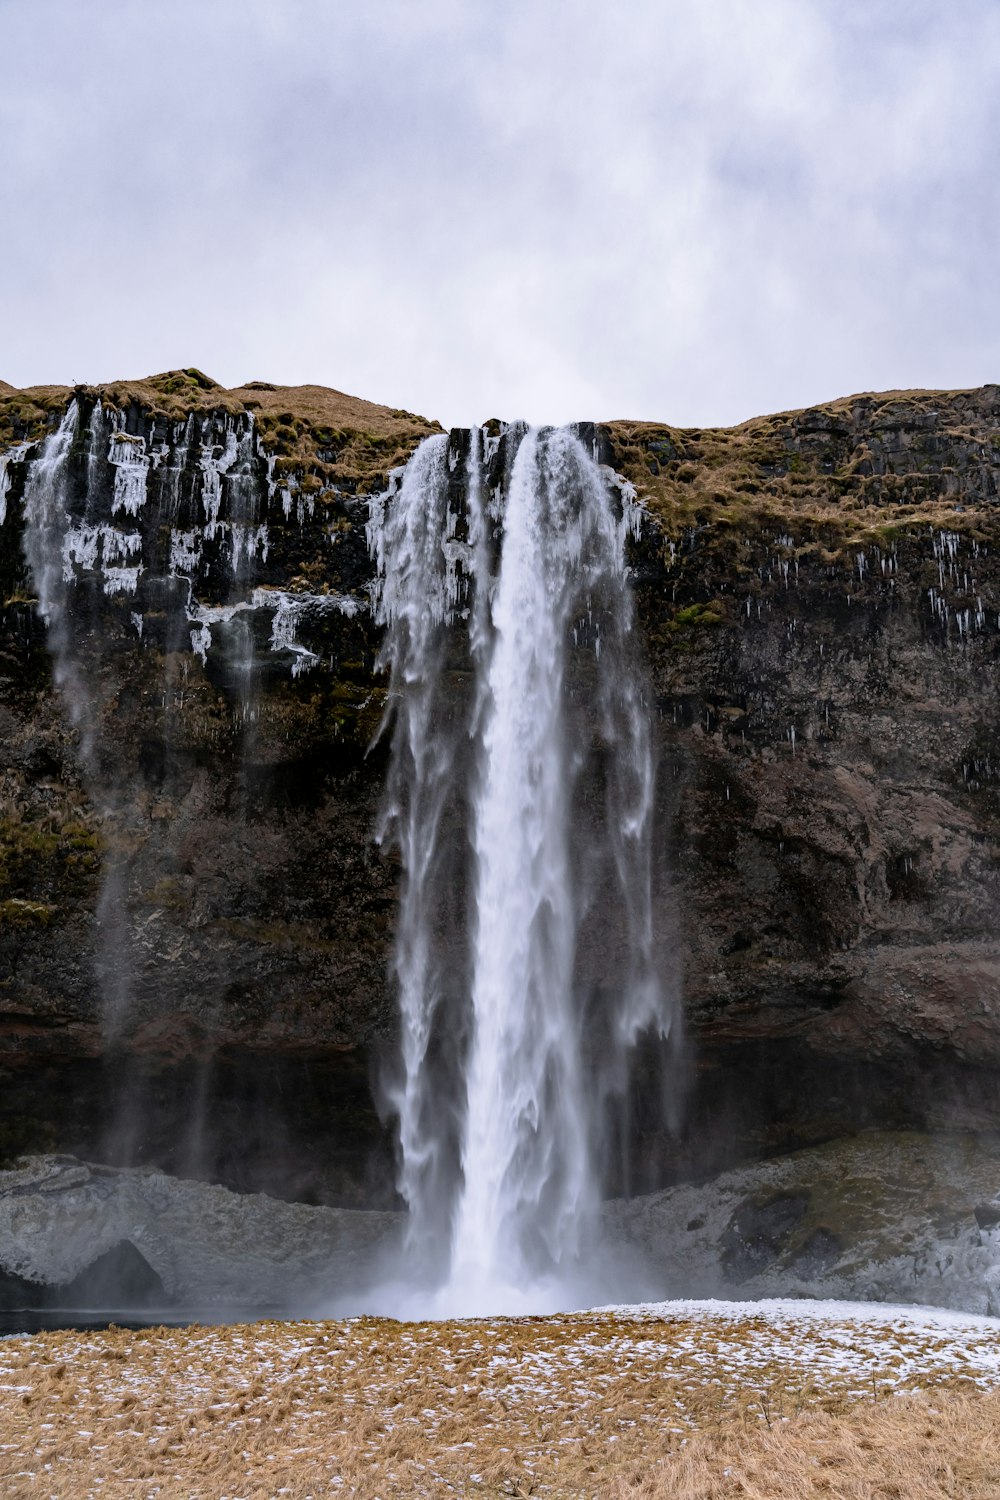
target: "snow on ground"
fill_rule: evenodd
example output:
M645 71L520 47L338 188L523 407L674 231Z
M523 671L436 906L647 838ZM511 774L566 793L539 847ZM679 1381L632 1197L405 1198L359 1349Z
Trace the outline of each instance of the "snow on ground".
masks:
M959 1374L984 1390L1000 1383L1000 1319L933 1308L850 1302L777 1299L743 1302L707 1299L640 1304L599 1310L635 1323L686 1324L691 1330L679 1344L693 1362L704 1364L704 1333L709 1326L715 1326L715 1347L732 1373L745 1375L776 1363L809 1368L815 1374L853 1381L869 1380L883 1368L892 1389L914 1388L923 1380L935 1381L949 1374Z
M835 1411L909 1391L954 1387L983 1391L1000 1387L1000 1320L933 1309L844 1303L703 1301L647 1304L536 1318L489 1318L417 1324L362 1317L338 1322L270 1322L232 1327L65 1332L13 1337L0 1343L0 1492L63 1496L280 1494L283 1474L292 1494L367 1493L361 1476L377 1474L380 1495L469 1492L517 1469L542 1493L594 1452L634 1453L728 1419L759 1421L816 1406Z

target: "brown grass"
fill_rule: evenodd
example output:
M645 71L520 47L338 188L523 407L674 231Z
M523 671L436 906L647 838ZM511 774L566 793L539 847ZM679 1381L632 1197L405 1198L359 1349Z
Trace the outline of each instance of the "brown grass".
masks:
M907 1353L906 1377L891 1329L879 1330L879 1357L863 1375L834 1371L836 1342L812 1331L801 1359L775 1348L764 1318L647 1320L586 1313L575 1317L404 1325L381 1320L41 1335L0 1345L0 1493L8 1500L164 1497L259 1500L263 1497L493 1495L720 1497L878 1496L903 1500L1000 1495L1000 1398L975 1389L958 1356L933 1366L938 1334L921 1331ZM924 1395L893 1396L917 1382Z
M277 472L295 472L308 488L318 492L324 485L364 486L384 478L389 470L404 462L421 438L440 429L438 424L406 411L386 407L319 386L283 387L260 381L229 390L193 368L78 389L120 409L135 401L147 412L180 422L192 413L253 411L269 451L277 454ZM64 410L74 392L68 387L48 386L19 389L0 386L0 450L43 435L56 413Z
M887 527L904 532L928 527L974 531L986 511L969 493L969 477L999 445L996 387L967 391L898 391L850 396L807 409L757 417L731 428L681 429L662 424L622 420L606 424L616 469L628 477L667 532L675 536L691 525L710 526L717 544L750 531L796 528L803 546L838 553L844 546L885 541ZM441 428L437 422L318 386L281 387L260 380L228 391L195 368L88 388L119 408L135 400L148 411L180 421L192 412L253 410L279 476L289 472L317 496L330 487L371 489L407 458L422 437ZM0 382L0 450L40 436L73 394L67 387L44 386L17 390Z
M987 508L967 492L986 455L998 449L997 388L964 391L895 391L849 396L811 408L757 417L731 428L680 429L647 422L616 421L607 425L615 467L628 477L669 534L678 534L687 527L708 525L719 538L765 528L796 531L799 539L831 550L884 540L887 528L901 533L931 526L959 530L975 529Z
M859 1404L842 1413L810 1412L764 1425L734 1425L725 1431L698 1434L681 1451L646 1468L616 1475L604 1492L610 1500L803 1500L813 1497L837 1497L842 1500L991 1500L1000 1495L1000 1397L937 1393L868 1405Z

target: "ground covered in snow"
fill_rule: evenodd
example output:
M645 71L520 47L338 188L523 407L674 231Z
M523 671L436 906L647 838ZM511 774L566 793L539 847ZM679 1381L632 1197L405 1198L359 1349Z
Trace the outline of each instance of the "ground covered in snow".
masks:
M0 1343L0 1491L8 1500L165 1497L373 1496L470 1495L772 1495L1000 1496L999 1440L1000 1322L915 1308L777 1301L760 1303L676 1302L559 1316L408 1324L373 1318L134 1331L64 1332L10 1338ZM803 1488L754 1490L746 1479L749 1443L758 1463L795 1474L793 1459L769 1451L811 1433ZM894 1441L902 1463L942 1473L921 1487L914 1476L852 1488L837 1479L851 1464L886 1465ZM853 1457L836 1458L848 1436Z

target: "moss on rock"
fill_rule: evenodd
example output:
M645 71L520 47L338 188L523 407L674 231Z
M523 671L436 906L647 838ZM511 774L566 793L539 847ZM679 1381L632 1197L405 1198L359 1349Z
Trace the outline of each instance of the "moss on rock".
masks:
M835 551L933 527L969 532L998 499L991 468L1000 461L1000 386L964 391L912 391L857 395L803 410L758 417L729 429L679 429L652 423L617 421L605 425L608 461L633 482L644 503L668 536L676 538L692 527L707 527L721 546L728 534L795 529L797 538L821 538Z

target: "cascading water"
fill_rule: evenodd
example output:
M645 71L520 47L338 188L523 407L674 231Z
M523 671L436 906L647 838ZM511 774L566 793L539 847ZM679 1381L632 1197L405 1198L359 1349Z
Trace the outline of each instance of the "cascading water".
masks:
M613 487L571 430L511 431L486 472L479 432L473 433L463 476L447 437L428 438L406 469L398 489L374 504L369 537L379 572L376 617L387 629L383 658L391 673L392 757L381 837L400 846L404 877L395 960L402 1038L398 1072L386 1100L399 1119L402 1193L410 1207L406 1279L422 1274L432 1290L430 1305L448 1313L551 1307L580 1295L578 1278L593 1244L609 1095L625 1086L628 1052L641 1031L668 1033L672 1015L655 973L650 872L653 767L634 644L624 542L639 518L628 487Z
M66 601L72 577L72 558L69 547L70 519L70 455L79 427L79 413L76 401L72 401L55 432L43 444L41 453L31 466L24 492L24 551L38 596L38 609L45 623L48 643L53 659L55 681L66 702L71 722L80 735L80 757L88 767L93 756L96 706L91 688L83 680L80 662L73 648L71 623Z
M380 840L399 844L404 870L394 965L399 997L401 1032L398 1072L385 1084L389 1107L399 1120L401 1155L400 1189L410 1208L406 1246L413 1270L431 1276L447 1254L451 1205L459 1157L462 1002L471 980L463 939L459 892L465 882L464 803L473 763L468 754L469 720L455 713L450 698L449 626L483 564L481 505L463 515L450 504L453 474L446 435L428 438L406 467L398 494L375 499L368 533L381 581L376 612L378 622L389 626L382 662L390 667L395 710L391 767L379 833ZM479 502L475 461L468 465L467 495ZM489 593L482 575L474 598L484 600ZM482 631L474 632L473 657L481 650Z
M74 399L29 466L24 488L24 554L36 589L57 686L78 737L78 754L87 787L99 811L105 833L102 883L96 913L98 939L95 961L101 992L105 1041L115 1043L133 1008L133 969L127 907L127 873L116 832L128 800L113 748L101 734L106 695L116 692L115 675L107 670L115 648L99 618L105 600L129 601L131 627L142 637L145 617L132 609L142 592L140 577L151 570L150 540L159 533L147 515L149 474L160 467L158 516L177 517L184 479L200 478L200 491L189 494L188 512L199 500L205 523L179 548L177 528L171 528L169 574L181 582L186 571L192 578L178 624L171 627L166 656L164 710L175 687L173 656L186 635L204 658L211 641L210 626L199 617L206 611L190 597L204 545L225 538L233 583L222 585L241 595L233 604L207 610L213 621L250 608L253 557L262 532L266 549L266 527L253 529L258 488L252 420L238 429L228 418L221 445L212 419L204 421L198 445L194 418L174 431L170 441L150 450L144 437L126 431L125 416L95 401L85 417ZM244 626L227 655L237 719L252 720L253 650L251 633ZM165 711L162 731L165 747L173 728ZM227 520L220 520L224 480Z
M189 827L185 805L199 776L191 740L206 739L232 770L232 813L249 823L267 794L268 762L258 743L263 680L309 672L322 658L296 632L315 640L317 624L336 612L350 619L364 607L361 599L337 593L288 593L268 586L269 521L278 537L301 526L308 498L294 512L289 492L278 487L250 412L202 411L175 422L133 406L121 410L88 393L71 400L55 430L4 455L0 476L0 526L18 530L64 713L76 731L75 757L80 771L79 807L100 847L100 878L91 933L93 972L107 1073L107 1123L100 1149L117 1161L138 1160L147 1110L143 1070L129 1065L131 1039L140 1028L161 1024L150 995L176 994L179 1009L187 1004L183 974L175 924L164 920L160 896L183 871ZM184 1123L169 1144L179 1169L197 1171L213 1152L208 1098L216 1058L205 1036L224 1013L228 976L214 971L203 979L196 996L199 1029L185 1061Z

